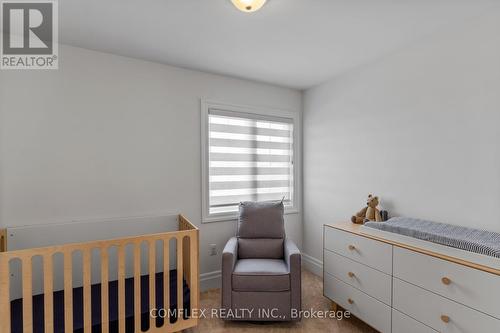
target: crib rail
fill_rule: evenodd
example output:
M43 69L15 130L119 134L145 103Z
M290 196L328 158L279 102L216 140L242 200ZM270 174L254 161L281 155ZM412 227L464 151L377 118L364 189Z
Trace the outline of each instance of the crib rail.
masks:
M125 333L125 322L126 318L125 307L125 251L127 246L133 246L134 310L135 333L141 333L141 245L147 242L149 250L149 309L156 308L156 290L155 286L156 272L163 272L164 309L170 309L169 285L170 287L169 243L170 239L176 239L177 270L177 320L173 323L166 319L161 327L156 327L156 319L150 316L149 332L177 332L197 325L197 318L192 316L185 319L183 315L183 279L185 279L190 289L190 309L199 309L199 280L198 273L199 259L198 254L199 230L183 216L178 215L179 231L143 235L107 240L102 240L12 251L6 251L6 235L0 231L3 240L0 244L5 252L0 252L0 333L11 333L9 262L14 259L20 260L22 269L22 293L23 333L33 333L32 274L32 258L39 255L43 262L44 310L44 333L54 333L53 292L53 257L59 253L63 255L64 295L64 327L66 333L73 332L73 277L72 256L75 251L81 252L82 260L83 314L83 333L91 333L92 328L91 307L92 301L91 284L91 271L92 251L96 250L100 251L101 271L101 321L102 333L108 333L109 329L109 287L109 249L115 246L117 250L118 309L118 333ZM163 267L156 267L156 241L163 241Z

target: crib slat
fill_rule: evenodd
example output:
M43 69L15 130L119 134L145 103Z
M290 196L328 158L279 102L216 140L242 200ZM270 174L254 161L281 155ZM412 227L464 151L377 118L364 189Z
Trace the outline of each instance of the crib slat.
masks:
M64 253L64 299L65 317L64 321L65 325L65 332L73 332L73 301L72 278L72 255L71 251L69 251Z
M134 247L134 319L135 333L141 332L141 285L140 281L141 277L141 243L136 243Z
M4 257L0 253L0 265L3 269L0 270L0 295L2 295L0 298L0 323L2 323L0 326L0 333L9 333L11 328L10 317L10 280L9 273L10 275L9 265L9 261Z
M190 286L190 309L198 309L199 305L198 303L199 299L199 280L198 276L199 266L199 244L198 240L199 234L198 230L196 230L193 236L190 237L190 272L191 276L190 281L191 281Z
M108 294L109 290L109 267L108 269L109 263L109 259L108 250L106 247L102 247L101 250L101 321L102 333L109 333L109 298Z
M149 295L150 311L156 307L156 293L155 289L156 273L156 243L154 240L149 242ZM156 319L150 316L150 329L156 326Z
M32 288L32 268L31 257L29 256L22 259L22 293L23 301L22 299L23 309L23 333L31 333L33 328L32 325Z
M190 247L190 243L191 239L188 235L183 238L183 264L182 262L183 268L183 275L187 283L188 287L191 287L191 266Z
M118 246L118 308L119 313L118 321L119 333L125 333L125 322L126 318L125 311L125 245Z
M163 238L163 255L164 261L163 266L163 270L164 302L164 309L168 312L170 309L170 277L169 248L170 242L169 244L170 238ZM170 325L169 318L167 317L164 322L164 325Z
M44 314L45 318L44 320L45 325L44 333L53 333L53 263L51 254L46 254L43 259L44 265L43 271L44 279Z
M89 248L82 251L83 263L83 291L84 313L84 333L91 333L92 326L91 315L91 301L92 303L91 294L91 249Z
M183 240L182 236L177 238L177 312L177 323L179 323L183 318L183 261Z

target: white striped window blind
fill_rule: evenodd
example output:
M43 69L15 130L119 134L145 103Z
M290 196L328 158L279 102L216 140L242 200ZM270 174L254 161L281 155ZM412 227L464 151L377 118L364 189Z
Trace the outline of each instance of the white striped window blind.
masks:
M209 214L220 214L237 211L239 202L246 201L284 200L285 206L293 206L293 190L294 176L293 150L294 126L293 119L221 110L209 109L208 118L208 201Z

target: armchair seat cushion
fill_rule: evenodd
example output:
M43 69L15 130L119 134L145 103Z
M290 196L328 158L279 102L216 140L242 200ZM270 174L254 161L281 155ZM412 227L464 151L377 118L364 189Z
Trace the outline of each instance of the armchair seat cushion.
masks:
M239 259L236 263L232 276L232 290L237 291L267 292L282 291L286 291L290 290L290 276L286 262L281 259Z

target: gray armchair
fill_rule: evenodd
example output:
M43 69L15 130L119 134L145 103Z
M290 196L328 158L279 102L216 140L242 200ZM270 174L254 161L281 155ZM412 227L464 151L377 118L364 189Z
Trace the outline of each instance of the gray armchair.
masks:
M237 236L230 239L223 250L222 263L222 308L230 311L232 315L225 319L232 320L278 321L300 320L301 300L301 255L299 250L293 242L285 237L283 214L284 208L282 202L242 202L239 207L240 211Z

